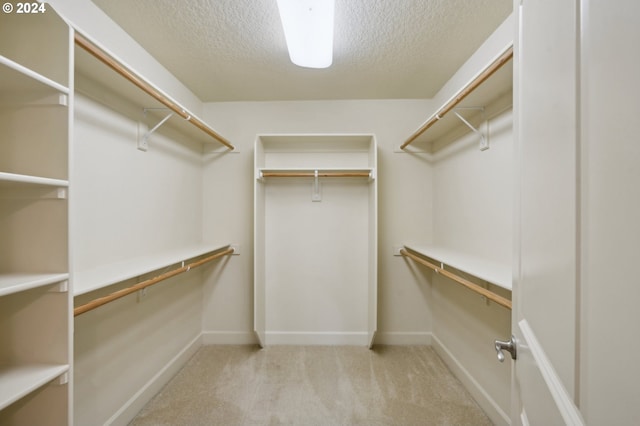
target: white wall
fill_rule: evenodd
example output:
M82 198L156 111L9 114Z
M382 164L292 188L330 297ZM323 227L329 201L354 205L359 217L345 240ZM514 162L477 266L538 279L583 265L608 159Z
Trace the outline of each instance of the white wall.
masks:
M74 224L76 231L74 249L74 270L82 270L147 254L157 253L201 241L202 212L201 205L202 177L201 144L184 145L173 141L161 131L151 135L148 152L137 150L138 121L143 121L142 111L134 110L130 116L105 106L81 94L76 94L74 147L72 158L73 165Z
M74 370L74 413L76 425L127 424L137 413L179 369L200 345L198 338L200 334L202 271L194 271L165 281L149 289L145 298L139 303L135 293L77 317L75 321ZM130 280L119 285L110 287L109 292L135 284L136 280ZM86 297L79 297L76 301L82 301Z
M71 180L71 215L73 266L75 272L168 250L200 241L202 232L202 170L200 145L178 143L161 130L151 136L148 153L136 149L138 110L131 117L120 111L129 111L123 104L118 111L76 93L75 138L72 159L74 165ZM181 363L171 364L172 360L200 336L202 276L211 272L198 270L181 275L149 289L146 296L140 300L131 295L75 318L74 383L75 424L103 424L110 419L117 424L128 421L156 391L163 380L153 383L154 377L168 367L176 368ZM129 281L76 297L76 305L133 284L136 280ZM151 390L138 399L137 394L151 384ZM77 287L84 283L74 282Z
M437 159L434 163L434 244L461 251L506 265L511 265L512 251L513 209L512 204L514 193L514 160L512 126L512 114L510 109L489 120L488 137L490 148L480 152L478 135L468 133L437 153Z
M510 265L513 243L514 156L513 147L512 114L510 109L489 120L490 149L479 151L477 136L469 133L454 142L438 153L438 159L434 164L434 243L502 264ZM511 367L510 362L498 363L493 345L494 339L508 339L511 334L511 311L494 303L488 303L480 296L437 274L429 273L433 288L433 331L436 348L497 425L506 423L509 417ZM510 293L492 285L493 290L510 299ZM484 283L471 277L466 277L483 285Z
M301 338L306 337L314 343L329 333L346 339L354 334L363 335L360 339L366 346L368 301L369 223L369 188L366 182L320 180L322 201L312 203L310 193L313 184L308 179L287 180L265 182L265 237L266 315L267 344L274 342L302 342ZM346 341L354 341L353 337Z
M253 331L253 150L256 134L265 133L375 133L378 144L379 236L379 273L378 342L426 342L431 328L431 314L428 304L429 288L416 283L405 263L392 255L392 247L409 239L430 240L432 236L432 207L431 166L421 158L393 151L414 130L433 107L428 100L403 101L328 101L229 103L212 103L204 105L205 120L221 123L219 130L233 141L241 153L207 156L205 173L204 240L229 240L241 244L242 258L224 270L219 281L206 283L203 328L210 342L254 342Z

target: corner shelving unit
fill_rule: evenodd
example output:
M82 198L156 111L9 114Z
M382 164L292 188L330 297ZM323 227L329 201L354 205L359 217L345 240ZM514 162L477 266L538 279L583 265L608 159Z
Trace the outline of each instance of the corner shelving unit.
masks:
M254 326L260 344L308 342L333 344L342 343L372 345L377 328L377 161L376 141L373 135L351 134L287 134L283 135L258 135L255 146L254 281ZM343 230L328 234L324 229L328 227ZM323 253L321 263L314 253ZM361 215L353 217L353 208ZM286 329L293 323L293 329Z
M0 15L0 158L0 294L0 424L23 425L45 424L64 425L72 423L70 382L72 351L71 297L69 267L68 205L70 134L73 100L71 54L72 32L70 27L46 4L46 12L27 16L4 13Z

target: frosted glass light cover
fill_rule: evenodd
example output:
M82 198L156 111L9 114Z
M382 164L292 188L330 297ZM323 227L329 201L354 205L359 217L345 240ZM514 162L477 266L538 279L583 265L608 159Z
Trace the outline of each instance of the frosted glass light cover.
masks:
M332 63L334 15L334 0L277 0L281 20L291 61L298 66L312 68L328 68Z

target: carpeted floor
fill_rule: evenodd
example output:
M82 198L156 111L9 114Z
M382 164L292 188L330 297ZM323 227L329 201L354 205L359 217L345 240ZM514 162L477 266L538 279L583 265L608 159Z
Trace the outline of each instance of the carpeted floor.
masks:
M203 425L406 425L491 425L491 422L431 348L423 346L376 346L373 351L363 347L341 346L274 346L263 349L252 346L204 346L168 384L138 415L130 424L135 426L152 425L192 426Z

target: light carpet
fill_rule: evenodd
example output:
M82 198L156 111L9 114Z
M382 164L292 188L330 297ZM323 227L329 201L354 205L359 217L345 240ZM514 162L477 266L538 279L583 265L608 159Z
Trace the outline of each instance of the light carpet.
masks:
M153 425L189 426L208 425L353 425L491 425L492 423L432 349L427 346L376 346L373 351L363 347L343 346L274 346L261 349L254 346L203 346L155 398L147 404L130 424L134 426Z

